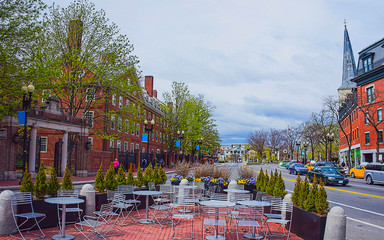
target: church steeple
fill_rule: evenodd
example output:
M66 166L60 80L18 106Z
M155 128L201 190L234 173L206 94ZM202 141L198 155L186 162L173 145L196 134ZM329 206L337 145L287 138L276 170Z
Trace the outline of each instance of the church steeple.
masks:
M342 101L345 97L346 94L350 93L353 88L356 88L356 83L352 82L350 80L356 76L356 68L352 47L347 28L345 20L344 22L344 27L345 25L344 34L344 40L343 61L343 67L342 80L342 84L339 88L338 90L339 94L339 101Z

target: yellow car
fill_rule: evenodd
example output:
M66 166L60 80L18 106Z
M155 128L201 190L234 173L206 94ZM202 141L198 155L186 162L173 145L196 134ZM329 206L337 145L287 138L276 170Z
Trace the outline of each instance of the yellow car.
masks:
M313 163L309 163L304 166L308 169L308 171L312 170L315 166L315 164Z
M353 167L350 171L350 176L354 178L357 177L363 178L364 177L365 167L366 166L360 165Z

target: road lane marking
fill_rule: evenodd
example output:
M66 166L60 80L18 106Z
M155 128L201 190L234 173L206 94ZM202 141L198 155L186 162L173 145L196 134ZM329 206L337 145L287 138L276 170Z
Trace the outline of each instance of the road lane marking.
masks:
M374 227L378 228L382 230L384 230L384 227L380 226L370 223L366 222L356 219L348 217L347 218L348 220L355 221L359 223L360 223Z
M381 196L369 194L361 193L353 191L346 190L337 188L324 186L324 188L338 191L350 193L360 195L372 197L383 199L384 199L384 196ZM282 179L284 180L294 182L296 182L296 180L289 179L285 178ZM247 168L255 172L259 173L259 171L257 171L248 167L244 167Z
M345 204L332 201L328 201L328 202L338 205L344 206L350 208L356 209L357 210L362 211L373 214L378 215L384 217L384 214L379 213L364 209L360 208Z

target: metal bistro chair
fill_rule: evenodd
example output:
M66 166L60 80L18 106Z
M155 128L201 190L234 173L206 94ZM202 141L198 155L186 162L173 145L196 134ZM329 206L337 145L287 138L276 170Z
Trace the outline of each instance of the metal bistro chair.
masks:
M284 237L286 236L288 240L291 229L291 227L292 223L291 223L293 211L293 204L290 200L289 202L283 201L282 204L281 209L282 213L281 218L271 218L266 220L266 222L268 229L268 237ZM278 233L274 234L273 235L271 231L271 227L270 223L278 224L279 226L277 229ZM288 229L285 228L287 224L289 224Z
M125 202L125 195L120 192L116 192L111 203L112 207L116 209L114 213L118 214L117 219L121 218L121 224L124 225L128 218L132 221L129 222L133 223L134 221L131 217L130 215L133 209L133 205ZM127 213L125 214L124 215L124 210ZM127 209L131 207L131 209L129 210Z
M229 207L223 207L219 208L215 207L203 206L202 207L203 224L202 228L203 234L203 239L205 239L205 233L212 233L212 228L208 227L213 225L214 229L213 232L214 230L215 237L217 236L218 238L220 229L218 228L223 228L223 229L222 233L224 237L223 239L225 239L226 234L227 230L227 219L229 211Z
M47 216L45 214L39 213L34 212L32 201L32 194L29 192L25 192L23 193L16 193L11 196L11 204L12 212L16 227L12 232L18 231L21 237L21 238L17 237L12 234L10 236L20 239L25 239L25 238L21 231L26 231L30 234L37 236L36 239L45 237L45 235L38 224ZM24 226L30 219L33 219L35 223L31 227L27 227L23 228ZM28 231L37 226L41 234L41 235L36 234ZM25 219L23 222L19 224L19 218ZM18 211L23 208L28 210L21 212Z
M125 203L134 205L133 206L132 212L134 210L136 210L137 215L140 219L141 218L140 211L139 213L138 207L141 203L141 201L136 199L134 196L133 191L134 193L134 186L132 185L118 185L118 192L120 192L127 196L126 200L125 198Z
M79 204L72 204L66 207L66 213L73 213L77 213L78 217L78 220L81 221L81 216L83 212L83 209L81 209ZM71 197L78 198L79 196L79 190L60 190L57 192L57 196L60 197ZM62 214L66 214L64 213L62 213L62 207L60 207L59 204L57 209L58 211L58 222L60 230L61 228L61 218ZM66 223L74 223L78 221L70 222L66 221Z
M230 210L228 218L228 228L229 232L233 232L231 230L232 221L234 221L234 225L236 226L238 220L244 219L249 217L249 213L245 211L242 211L242 209L246 208L246 206L237 204L231 209ZM230 195L230 202L232 202L236 203L239 201L251 200L251 195L248 193L235 193L237 194Z
M263 208L262 206L258 207L255 206L251 207L238 209L242 218L237 220L236 227L237 239L239 239L239 227L245 227L252 228L252 230L243 237L247 238L256 239L261 239L265 237L260 234L259 233L259 229L260 225L259 222L262 223L263 221Z
M194 212L184 211L179 211L185 209L194 208L195 204L194 203L189 201L185 201L185 196L179 195L175 195L174 199L174 203L170 206L172 206L172 211L171 234L171 238L174 239L194 239L194 223L195 225L194 218ZM181 230L179 234L176 231L176 224L177 226L177 230ZM191 226L188 226L188 221L190 221ZM186 233L186 231L191 231L191 233Z

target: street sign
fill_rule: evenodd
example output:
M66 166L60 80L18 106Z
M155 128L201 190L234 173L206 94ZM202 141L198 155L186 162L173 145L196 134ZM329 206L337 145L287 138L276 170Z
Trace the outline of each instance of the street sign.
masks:
M18 114L19 125L23 125L25 124L26 116L26 111L19 111Z
M182 141L178 140L176 142L176 147L180 147L181 146L181 142Z
M198 144L196 147L196 150L200 150L200 146Z
M146 142L144 143L148 142L148 134L142 134L142 142Z

